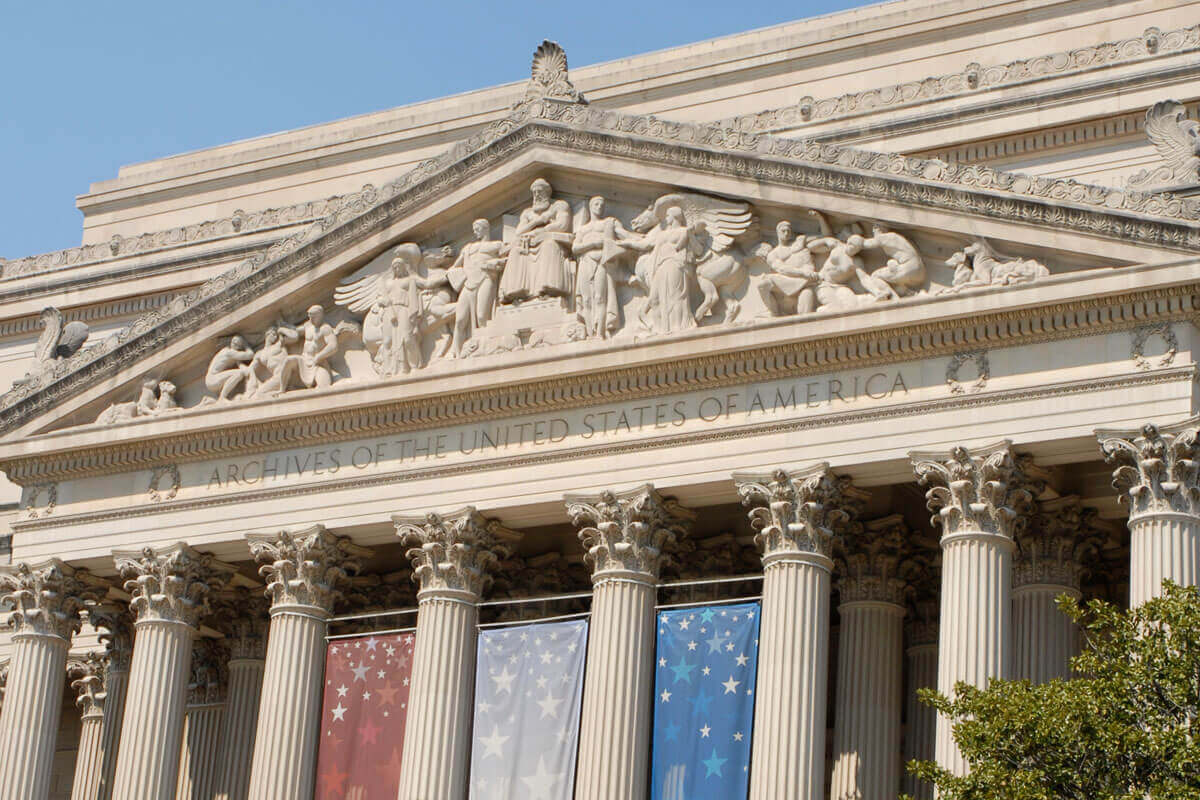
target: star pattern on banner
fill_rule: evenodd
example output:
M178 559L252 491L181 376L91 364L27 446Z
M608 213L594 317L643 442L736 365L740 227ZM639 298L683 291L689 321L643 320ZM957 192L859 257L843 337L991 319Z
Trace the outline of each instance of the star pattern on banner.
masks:
M760 604L752 603L659 611L657 633L655 703L652 764L652 800L743 800L747 795L757 657Z
M414 642L413 633L381 636L374 635L331 641L327 649L315 800L395 800L399 790L400 766L408 703Z
M573 790L588 623L581 621L535 624L482 632L478 643L475 705L470 788L470 800L570 800Z

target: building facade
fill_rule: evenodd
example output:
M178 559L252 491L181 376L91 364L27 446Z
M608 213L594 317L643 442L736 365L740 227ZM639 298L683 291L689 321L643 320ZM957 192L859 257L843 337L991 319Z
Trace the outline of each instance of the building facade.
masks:
M762 600L748 795L755 800L931 796L903 775L903 761L926 757L965 771L945 724L915 701L916 688L1018 676L1040 681L1066 675L1079 638L1052 602L1059 593L1140 604L1168 579L1195 584L1200 567L1196 323L1200 292L1200 151L1193 117L1200 94L1198 3L1157 0L903 0L567 72L566 53L550 41L536 47L530 80L128 167L77 199L85 219L82 246L0 264L0 442L9 533L0 540L0 577L11 625L0 637L0 800L309 800L314 796L327 637L404 628L416 633L398 792L401 800L466 799L478 626L576 613L591 619L573 797L583 800L647 799L656 608L750 594Z

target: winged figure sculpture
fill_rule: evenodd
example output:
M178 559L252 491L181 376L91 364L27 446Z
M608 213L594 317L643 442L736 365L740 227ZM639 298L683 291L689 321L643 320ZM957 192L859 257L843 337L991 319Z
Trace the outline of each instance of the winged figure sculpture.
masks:
M41 312L40 319L43 329L35 346L33 355L34 365L24 378L14 381L14 386L26 383L57 360L70 357L84 345L89 335L89 326L80 320L64 323L61 311L54 307L47 307Z
M1145 132L1165 164L1157 168L1141 171L1129 179L1129 187L1140 188L1193 184L1200 181L1200 123L1187 119L1186 107L1174 99L1157 102L1148 110L1145 121Z

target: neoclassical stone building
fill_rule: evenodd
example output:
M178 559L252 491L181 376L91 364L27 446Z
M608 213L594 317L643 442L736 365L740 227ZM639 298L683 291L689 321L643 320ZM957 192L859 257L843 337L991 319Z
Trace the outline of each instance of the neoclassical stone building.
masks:
M1200 94L1198 3L1170 0L904 0L571 71L557 44L538 46L530 80L127 167L81 196L82 246L0 262L0 466L10 510L0 561L11 626L0 638L0 800L312 799L327 636L416 628L400 799L458 800L467 796L475 638L479 623L587 612L591 621L574 798L647 798L655 606L674 602L762 595L750 789L753 800L892 798L902 789L929 796L902 775L902 761L920 756L965 770L945 727L915 701L915 688L1014 676L1039 681L1066 674L1078 637L1052 605L1060 592L1139 604L1167 578L1194 584L1200 565L1196 325L1200 292L1200 149L1193 117Z

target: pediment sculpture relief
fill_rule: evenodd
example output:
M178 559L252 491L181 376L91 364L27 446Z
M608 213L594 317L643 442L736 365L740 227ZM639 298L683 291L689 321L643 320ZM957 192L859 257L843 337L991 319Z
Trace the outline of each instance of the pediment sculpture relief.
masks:
M35 346L33 357L35 363L24 377L13 382L15 386L31 382L38 374L51 369L56 361L68 358L84 346L89 336L89 326L83 321L64 322L63 315L56 307L47 307L39 314L42 331Z
M611 213L607 198L597 194L576 205L556 195L549 181L539 178L529 187L533 200L514 217L504 217L504 236L496 237L491 220L475 219L470 239L458 247L403 243L339 285L332 293L332 311L317 303L293 323L279 319L260 334L234 333L211 357L193 406L274 397L288 392L326 388L341 380L372 381L410 374L454 361L538 347L607 340L639 341L712 325L753 325L757 320L852 310L923 294L943 294L1033 282L1050 274L1036 259L1003 256L984 238L965 244L948 258L924 253L912 237L874 221L852 220L836 226L822 211L810 210L778 221L772 239L761 236L759 211L746 202L681 191L662 194L638 213ZM137 399L106 408L98 424L157 416L179 408L172 382L147 379ZM808 219L802 233L791 219Z

